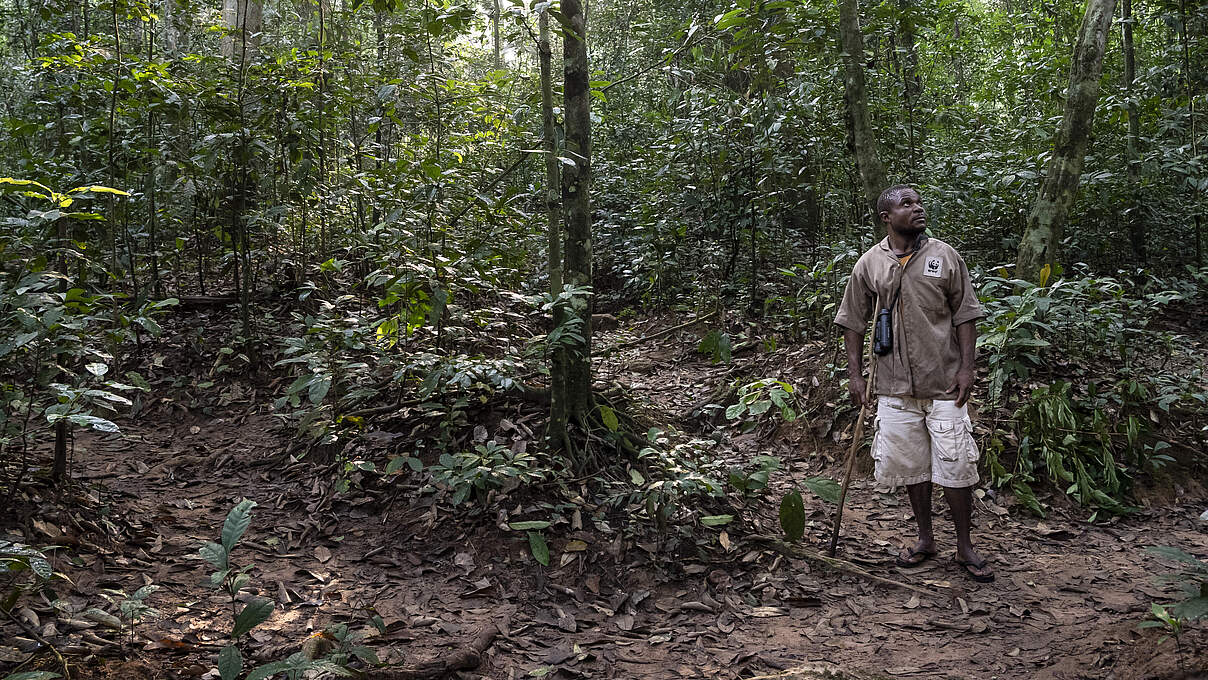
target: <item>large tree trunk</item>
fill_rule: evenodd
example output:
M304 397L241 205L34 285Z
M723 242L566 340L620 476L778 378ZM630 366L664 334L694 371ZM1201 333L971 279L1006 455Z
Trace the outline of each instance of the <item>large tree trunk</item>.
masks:
M885 170L881 162L869 115L863 63L863 37L860 26L856 0L839 0L840 26L840 46L846 69L844 84L846 101L853 140L853 144L866 207L866 216L871 219L874 234L878 240L885 235L885 228L877 217L876 202L880 193L887 185Z
M904 107L907 115L909 149L910 153L910 166L906 178L913 180L921 160L919 151L923 143L916 125L915 115L918 99L922 92L922 80L918 72L918 55L916 45L916 37L913 0L897 0L899 41L903 52L902 74Z
M574 163L563 168L561 180L562 200L565 215L564 282L578 289L589 288L592 282L592 242L589 194L591 167L589 74L586 41L586 15L580 0L562 0L562 23L565 30L564 51L565 156ZM592 406L590 356L591 346L591 306L589 296L575 295L566 313L580 321L581 343L558 345L551 370L562 372L562 394L551 394L551 433L566 432L567 424L586 425ZM570 445L569 438L563 435L564 444Z
M556 299L563 289L562 264L562 221L559 164L555 135L551 65L552 53L549 36L549 11L547 7L539 16L539 55L543 124L543 145L546 171L545 200L548 223L548 264L551 296ZM567 420L566 408L567 398L565 369L557 365L559 357L554 356L555 366L551 368L551 423L548 435L552 446L558 448L563 447L567 434L566 430ZM553 312L554 327L560 327L566 320L562 307L555 305Z
M1086 12L1075 44L1065 111L1054 142L1054 150L1046 171L1046 176L1029 216L1018 254L1016 275L1022 279L1038 282L1042 268L1055 262L1057 245L1061 240L1069 212L1075 201L1084 158L1087 150L1097 101L1105 47L1116 0L1088 0Z
M1140 128L1139 116L1135 99L1135 53L1133 40L1131 0L1123 0L1122 11L1122 29L1124 68L1123 83L1127 96L1128 131L1126 148L1127 178L1129 189L1129 204L1127 214L1129 235L1134 257L1139 264L1144 265L1147 259L1145 222L1141 213L1140 198L1140 169L1139 150Z
M224 57L237 59L245 62L254 57L258 50L263 24L263 15L261 3L257 0L223 0L223 8L222 15L224 23L230 32L222 38L221 51Z

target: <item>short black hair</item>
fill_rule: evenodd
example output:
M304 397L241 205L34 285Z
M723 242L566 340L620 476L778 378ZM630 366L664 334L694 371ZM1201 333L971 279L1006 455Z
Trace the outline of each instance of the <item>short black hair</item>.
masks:
M893 204L900 201L900 197L903 192L908 190L917 193L919 192L914 186L903 184L897 184L883 190L879 195L876 206L878 220L881 213L889 211Z

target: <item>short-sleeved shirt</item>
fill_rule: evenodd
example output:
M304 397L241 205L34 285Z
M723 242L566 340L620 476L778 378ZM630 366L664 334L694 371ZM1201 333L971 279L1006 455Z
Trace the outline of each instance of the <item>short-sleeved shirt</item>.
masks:
M954 399L954 394L944 392L953 383L961 362L955 327L983 316L966 264L956 250L941 240L924 237L904 266L893 252L887 237L863 254L854 267L835 320L838 326L864 333L876 312L892 303L900 273L901 291L893 312L893 352L879 357L874 392L880 395L912 397L918 399Z

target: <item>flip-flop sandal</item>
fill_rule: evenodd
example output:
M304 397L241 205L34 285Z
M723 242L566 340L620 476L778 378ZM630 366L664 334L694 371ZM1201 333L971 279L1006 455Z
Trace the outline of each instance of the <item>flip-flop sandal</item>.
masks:
M898 567L909 568L920 566L936 555L936 551L929 551L925 550L911 549L909 552L908 559L903 559L900 551L895 557L895 563ZM920 559L915 560L915 556L921 556Z
M995 576L994 572L978 574L973 570L983 570L987 565L985 558L978 562L973 562L956 559L956 564L962 568L970 578L977 582L984 583L994 582Z

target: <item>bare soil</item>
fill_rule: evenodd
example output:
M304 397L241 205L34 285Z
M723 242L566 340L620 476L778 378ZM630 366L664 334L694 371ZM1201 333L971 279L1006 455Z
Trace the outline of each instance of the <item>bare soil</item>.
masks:
M395 485L335 493L313 462L288 463L285 436L271 414L271 396L243 388L207 414L164 399L114 435L79 434L75 451L76 488L61 496L30 486L23 516L0 519L0 528L28 543L70 546L55 566L72 580L56 587L65 607L31 598L18 610L25 623L66 654L75 678L216 678L215 660L230 627L232 604L203 584L210 570L197 548L218 536L227 511L244 496L258 502L249 531L233 553L236 564L255 564L247 594L272 597L278 608L246 645L244 656L255 662L283 659L328 625L347 622L385 662L409 666L452 657L492 625L499 629L476 669L459 674L465 678L813 678L831 672L854 678L1188 678L1208 675L1208 633L1194 625L1177 641L1138 627L1153 602L1171 602L1176 592L1151 580L1169 568L1143 550L1162 543L1208 558L1207 493L1192 479L1172 480L1155 506L1096 525L1057 499L1047 519L1032 517L1006 494L982 493L975 511L975 540L998 574L993 584L974 584L953 562L950 521L937 492L935 525L942 552L919 569L899 570L892 560L914 525L904 496L876 488L866 474L851 486L839 554L852 568L834 569L815 559L785 556L760 537L778 537L777 503L795 480L836 471L850 437L851 414L831 403L833 389L801 397L817 407L812 418L731 437L726 445L736 461L764 452L785 460L772 489L745 502L732 525L712 528L679 524L662 533L613 513L592 522L593 499L557 511L580 510L583 527L551 529L551 566L536 565L523 532L508 531L505 522L542 509L527 501L472 516L449 507L440 495L420 494L403 472ZM665 344L602 363L600 373L625 385L651 413L699 423L693 407L732 376L733 367L713 366L684 343ZM122 636L100 624L86 628L81 611L104 605L102 589L133 591L147 582L163 587L149 599L161 614ZM748 360L741 369L810 385L833 354L833 347L804 345ZM831 508L806 494L810 519L801 549L817 552L828 537ZM29 631L0 619L1 672L27 658L13 648ZM58 668L52 656L42 654L21 670ZM368 623L380 615L386 634ZM867 578L860 569L898 585Z

